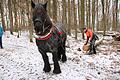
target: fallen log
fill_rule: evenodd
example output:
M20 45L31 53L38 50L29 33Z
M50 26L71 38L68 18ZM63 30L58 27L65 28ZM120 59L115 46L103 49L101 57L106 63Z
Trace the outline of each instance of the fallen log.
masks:
M90 48L90 44L88 43L87 45L83 45L83 50L87 52L87 50L88 52ZM101 39L97 40L96 39L95 46L101 45L100 44L102 43L103 39L103 36Z
M110 32L104 35L105 36L112 36L115 41L120 41L120 33L118 32Z
M112 36L115 41L120 41L120 34L116 34Z
M101 45L100 44L102 43L103 39L103 36L101 39L97 40L96 39L95 46Z
M88 52L90 48L90 44L86 44L88 45L83 45L83 50L87 52L87 50Z

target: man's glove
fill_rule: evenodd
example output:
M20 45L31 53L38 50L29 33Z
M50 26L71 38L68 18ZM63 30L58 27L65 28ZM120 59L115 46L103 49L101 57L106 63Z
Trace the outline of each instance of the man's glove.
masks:
M87 43L83 44L86 45L87 45Z

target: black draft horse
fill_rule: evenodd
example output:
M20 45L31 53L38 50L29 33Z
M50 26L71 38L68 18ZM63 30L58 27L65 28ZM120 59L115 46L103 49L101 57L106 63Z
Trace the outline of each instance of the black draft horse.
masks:
M38 47L39 52L43 55L42 56L44 62L44 66L43 71L46 72L50 72L51 69L48 57L46 53L49 52L51 52L53 57L52 57L54 64L54 68L53 73L57 74L61 73L61 70L58 62L60 59L63 63L64 62L67 60L65 52L66 52L65 49L65 44L67 36L66 34L65 27L59 23L58 23L55 25L53 25L53 23L47 13L47 2L44 4L39 3L35 4L32 0L31 3L33 10L33 21L35 33L37 37L35 37L36 39L36 44Z

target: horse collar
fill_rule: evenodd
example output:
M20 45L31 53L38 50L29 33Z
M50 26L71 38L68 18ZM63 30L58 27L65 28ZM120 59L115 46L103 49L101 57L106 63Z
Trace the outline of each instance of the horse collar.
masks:
M54 27L52 27L49 32L45 35L42 36L38 35L34 35L34 37L38 40L47 40L52 36L52 32L54 29Z

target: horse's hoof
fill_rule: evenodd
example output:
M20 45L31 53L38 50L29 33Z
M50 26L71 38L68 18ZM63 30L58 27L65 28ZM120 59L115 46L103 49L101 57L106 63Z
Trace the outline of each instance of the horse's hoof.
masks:
M62 60L60 59L62 58L58 58L58 61Z
M46 72L50 72L51 70L51 68L44 68L43 71Z
M67 61L66 55L65 57L62 57L62 61L63 63Z
M61 70L53 70L53 73L56 74L60 74L61 72Z
M67 59L62 59L62 61L63 63L67 61Z

